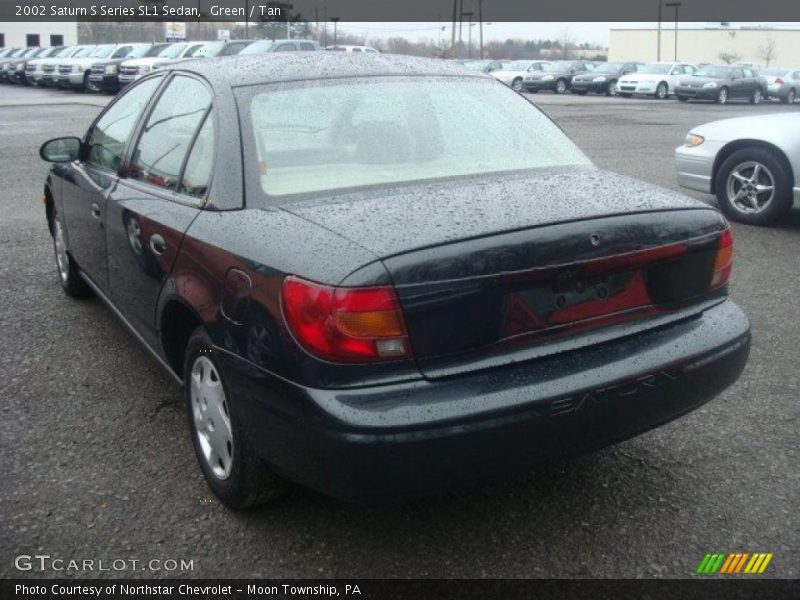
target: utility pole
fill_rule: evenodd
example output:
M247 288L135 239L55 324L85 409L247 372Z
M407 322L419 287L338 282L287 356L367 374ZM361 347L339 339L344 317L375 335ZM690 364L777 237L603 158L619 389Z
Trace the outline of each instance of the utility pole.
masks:
M483 29L482 8L482 4L483 0L478 0L478 14L479 22L480 44L480 54L479 58L482 59L484 58L483 35Z
M667 7L674 7L675 11L674 22L674 61L678 62L678 9L682 6L682 2L671 2L666 4Z
M455 36L456 28L457 14L458 0L453 0L453 14L451 36L451 51L455 46Z
M331 19L330 19L334 24L334 46L337 45L337 25L340 19L339 17L331 17Z
M662 12L662 0L658 0L658 14L657 37L657 62L661 60L661 34Z
M469 20L468 37L468 58L472 59L472 35L471 33L473 24L472 21L473 12L461 12L462 18L467 16Z

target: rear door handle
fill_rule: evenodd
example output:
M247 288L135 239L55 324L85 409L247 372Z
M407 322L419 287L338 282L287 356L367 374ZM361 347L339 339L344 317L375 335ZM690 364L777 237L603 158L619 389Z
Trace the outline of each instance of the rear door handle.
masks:
M164 239L161 235L156 233L156 234L151 235L149 243L151 249L155 254L160 255L166 251L167 247L166 243Z
M95 219L99 219L100 218L100 214L101 212L100 207L97 203L93 203L91 206L91 211L92 215Z

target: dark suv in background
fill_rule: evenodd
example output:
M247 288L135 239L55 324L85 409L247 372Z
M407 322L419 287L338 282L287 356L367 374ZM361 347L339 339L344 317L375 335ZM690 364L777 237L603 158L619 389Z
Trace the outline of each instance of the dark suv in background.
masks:
M155 56L170 44L164 43L155 45L143 43L141 44L134 44L130 53L122 57L113 57L109 59L92 64L88 81L87 90L93 92L107 92L116 93L119 89L119 73L121 63L129 59Z

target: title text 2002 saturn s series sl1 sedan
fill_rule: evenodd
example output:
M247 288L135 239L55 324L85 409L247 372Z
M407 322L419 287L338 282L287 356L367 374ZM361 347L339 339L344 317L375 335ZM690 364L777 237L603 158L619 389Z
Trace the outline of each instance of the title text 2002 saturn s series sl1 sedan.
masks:
M494 79L447 62L379 55L315 54L189 61L141 78L105 109L82 138L63 138L43 144L41 156L54 163L45 187L46 209L61 285L72 297L93 289L184 386L193 444L210 488L227 506L244 507L274 497L288 479L342 498L361 499L425 493L437 487L471 484L623 440L678 417L708 401L737 379L750 351L749 321L727 295L733 248L730 230L722 214L700 202L595 168L561 130L527 100Z

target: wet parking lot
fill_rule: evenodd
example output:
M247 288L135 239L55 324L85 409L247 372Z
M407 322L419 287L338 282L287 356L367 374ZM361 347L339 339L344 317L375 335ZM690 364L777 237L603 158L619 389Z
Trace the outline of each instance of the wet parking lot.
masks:
M353 506L297 488L276 504L245 513L232 513L211 499L193 454L180 391L99 300L73 301L59 289L40 195L47 167L37 156L41 141L61 135L81 135L108 97L5 86L0 88L0 159L3 197L0 215L0 328L3 342L0 348L0 481L0 576L15 576L14 557L23 554L45 554L66 559L191 560L191 567L171 571L127 570L114 574L130 576L245 577L690 577L707 551L774 552L766 577L800 576L800 477L798 344L800 340L800 208L779 226L764 229L733 224L736 248L731 294L751 318L754 338L750 361L739 382L705 407L657 430L605 450L494 485L386 506ZM531 97L601 167L677 190L671 154L692 126L725 117L800 110L800 105L700 104L541 93ZM531 189L531 202L549 202Z

